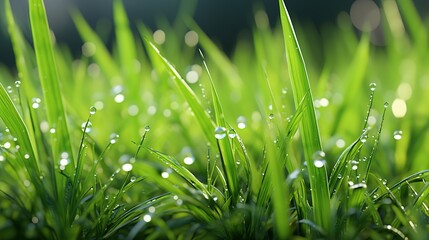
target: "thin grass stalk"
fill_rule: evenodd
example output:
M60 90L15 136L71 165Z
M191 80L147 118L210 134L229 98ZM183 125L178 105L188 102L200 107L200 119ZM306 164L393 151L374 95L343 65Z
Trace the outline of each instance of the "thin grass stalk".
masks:
M284 38L289 72L294 96L295 106L298 107L301 100L307 94L309 95L305 102L306 108L304 109L302 122L300 130L304 149L304 154L307 164L309 173L310 183L312 190L312 204L315 223L326 231L330 231L330 202L327 176L327 172L325 164L321 166L315 166L313 156L317 151L322 151L322 147L320 139L319 132L314 109L312 96L305 64L300 49L287 9L282 0L279 0L280 12L282 26Z

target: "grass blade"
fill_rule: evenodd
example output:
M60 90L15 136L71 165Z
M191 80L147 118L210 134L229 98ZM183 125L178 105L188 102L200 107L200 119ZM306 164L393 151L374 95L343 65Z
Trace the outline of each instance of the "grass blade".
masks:
M238 186L238 181L236 164L234 158L231 143L228 137L224 137L223 139L218 139L217 141L220 151L222 158L222 162L224 167L225 175L227 179L228 191L231 194L233 206L237 203L239 191ZM214 85L214 83L207 65L204 59L202 52L200 51L201 57L202 55L204 65L209 77L212 94L213 100L214 109L216 121L217 126L226 127L227 124L224 118L224 114L219 98L218 94Z
M115 0L113 9L114 11L114 16L116 35L117 41L117 45L119 57L125 78L133 83L137 80L138 75L137 74L135 61L137 58L135 43L133 37L132 31L131 31L125 9L123 5L122 0Z
M329 219L330 210L329 195L326 166L316 167L313 163L313 154L322 150L316 118L313 104L313 100L305 65L293 27L285 5L282 0L279 0L280 13L285 44L289 73L292 85L295 104L297 106L307 93L309 96L305 102L306 107L304 110L301 128L302 140L304 148L304 155L308 165L308 169L310 176L310 185L313 191L312 195L313 211L315 223L321 227L326 231L330 229L330 217Z
M72 151L66 119L64 110L62 97L59 86L59 79L54 54L53 45L45 11L45 8L42 0L30 0L29 6L31 27L40 79L45 100L48 120L51 128L55 128L56 130L54 134L52 143L53 155L54 159L60 159L59 153L63 152L67 152L72 155ZM74 164L72 156L71 161Z
M213 146L217 146L216 137L215 139L213 131L215 128L214 122L211 119L207 112L204 110L203 106L191 88L187 84L185 81L174 67L166 58L162 56L160 52L156 46L146 40L145 40L148 44L151 49L157 54L166 68L174 78L174 81L179 90L184 97L191 108L203 131L209 143Z

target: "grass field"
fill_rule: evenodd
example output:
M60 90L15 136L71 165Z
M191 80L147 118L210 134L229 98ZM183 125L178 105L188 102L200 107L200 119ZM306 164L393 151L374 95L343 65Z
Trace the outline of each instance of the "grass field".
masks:
M384 46L374 46L369 33L356 31L346 14L340 15L337 26L327 26L319 31L308 25L294 27L283 2L279 0L281 22L275 29L270 28L263 10L255 12L255 26L250 36L239 39L233 52L229 57L184 13L180 12L174 26L162 21L155 32L140 23L129 22L121 0L113 3L115 43L112 51L77 11L71 13L83 42L81 58L74 59L66 46L58 45L50 30L42 0L29 0L32 42L26 41L16 23L8 0L3 9L16 60L16 71L0 66L0 191L0 239L328 239L423 239L429 232L428 218L429 168L428 155L429 103L428 21L420 17L411 1L382 0L381 11ZM132 26L138 29L137 35L131 31Z

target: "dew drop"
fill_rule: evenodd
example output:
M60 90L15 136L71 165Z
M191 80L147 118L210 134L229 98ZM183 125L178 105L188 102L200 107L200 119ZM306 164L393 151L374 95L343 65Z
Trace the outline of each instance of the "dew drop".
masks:
M220 140L221 139L225 138L227 134L226 128L219 126L217 127L216 127L214 131L215 137L216 138Z
M269 114L268 118L271 120L274 119L274 114L270 113L272 114Z
M324 167L326 163L325 158L326 155L325 154L323 151L316 151L313 155L313 163L315 167L319 168Z
M193 156L188 156L184 158L183 162L187 165L192 165L194 163L195 159Z
M237 125L237 126L239 129L243 129L246 128L246 123L247 121L245 117L243 116L239 116L236 121Z
M162 172L161 175L161 177L165 179L169 177L169 173L165 171L166 172Z
M230 129L228 132L228 137L231 138L235 138L237 134L236 133L234 129Z
M393 137L395 140L399 140L402 139L402 131L400 130L396 130L395 132L394 130Z
M7 91L8 93L12 93L12 91L13 91L11 86L7 86Z
M387 102L384 103L384 108L385 108L389 107L389 103Z
M92 106L90 108L90 114L93 115L95 114L97 110L96 107Z
M135 182L136 181L136 177L134 176L133 175L130 179L130 182Z
M117 141L119 137L119 135L115 133L112 133L110 136L110 144L115 144Z
M87 133L91 132L92 128L92 123L90 122L84 122L81 124L82 132L83 130L86 134Z
M39 98L32 98L32 108L35 109L39 108L40 107L41 99Z
M356 183L358 184L353 184L348 187L353 190L356 189L360 189L364 188L363 189L367 188L367 185L364 183Z
M115 94L114 101L117 103L121 103L125 100L125 96L122 94L117 94L116 96Z
M376 87L376 83L373 82L369 84L370 89L371 91L375 91Z
M126 163L122 165L122 169L123 171L128 172L132 170L133 166L133 165L129 163Z
M19 88L21 85L21 81L17 80L16 82L15 80L15 84L16 88Z
M147 214L143 216L143 220L146 222L150 222L152 218L151 217L149 214Z

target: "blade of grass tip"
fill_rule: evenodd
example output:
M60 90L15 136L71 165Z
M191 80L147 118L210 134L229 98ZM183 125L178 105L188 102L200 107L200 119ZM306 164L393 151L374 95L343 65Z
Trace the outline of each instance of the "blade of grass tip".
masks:
M160 59L168 71L174 79L176 85L180 92L187 102L191 108L195 116L207 139L211 146L217 146L216 138L215 138L213 130L215 129L215 125L192 89L188 86L186 82L181 76L178 72L168 60L163 57L157 47L146 39L143 39L148 43L149 47L153 49Z
M319 159L314 159L312 155L322 150L322 146L320 140L319 131L316 119L311 91L305 65L287 9L282 0L279 0L280 14L283 32L290 78L296 107L306 94L309 94L308 100L304 103L306 106L303 113L303 117L301 127L302 140L304 148L304 156L307 161L310 178L310 185L312 189L312 204L315 223L321 227L326 231L330 231L330 204L326 165Z
M228 185L228 193L231 194L233 206L237 203L239 191L238 182L237 170L232 149L231 143L229 137L217 138L218 146L221 152L221 156ZM208 75L210 82L212 94L214 109L215 117L217 126L216 129L219 129L219 127L224 128L227 126L224 116L224 114L217 91L216 90L215 86L203 54L200 49L200 54L203 60L203 63Z
M118 52L121 63L121 68L124 72L125 78L128 79L126 83L130 82L133 83L137 80L138 75L135 62L137 58L136 54L136 50L135 43L132 32L130 28L129 23L125 9L122 0L115 0L113 9L114 13L114 16L116 35Z
M74 163L68 128L63 103L62 96L59 87L59 82L52 41L44 5L42 0L29 0L29 10L32 33L38 69L46 106L48 121L51 128L55 128L55 132L53 135L53 147L54 159L60 159L59 153L63 152L69 152L71 163Z

